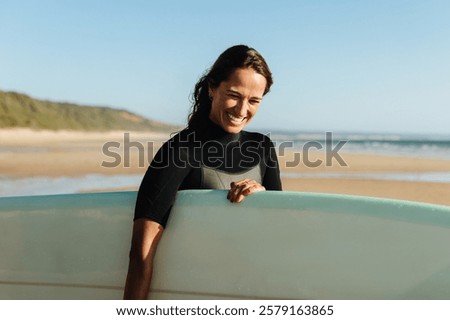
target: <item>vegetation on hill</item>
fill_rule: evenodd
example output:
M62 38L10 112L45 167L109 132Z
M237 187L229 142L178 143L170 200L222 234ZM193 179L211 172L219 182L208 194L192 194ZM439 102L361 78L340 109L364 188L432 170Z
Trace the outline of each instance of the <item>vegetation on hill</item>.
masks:
M148 119L125 110L115 109L107 107L99 107L85 106L69 103L63 103L39 100L20 93L0 91L0 128L25 127L35 129L64 130L103 131L115 130L150 131L166 131L173 130L177 127L170 125Z

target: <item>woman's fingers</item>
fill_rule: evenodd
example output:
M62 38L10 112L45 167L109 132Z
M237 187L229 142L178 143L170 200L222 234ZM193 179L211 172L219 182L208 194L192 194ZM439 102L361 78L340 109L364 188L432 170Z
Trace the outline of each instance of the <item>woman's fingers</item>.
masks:
M263 186L257 183L253 184L250 184L246 186L246 187L241 190L241 193L245 196L249 195L255 192L264 191L265 189Z
M231 202L236 202L236 198L237 198L240 192L241 188L243 188L247 182L248 183L250 181L249 179L245 179L235 182L231 182L229 191L227 197Z
M240 202L247 196L256 192L263 191L266 189L260 184L254 180L244 179L244 180L233 182L230 185L230 189L226 198L232 202Z

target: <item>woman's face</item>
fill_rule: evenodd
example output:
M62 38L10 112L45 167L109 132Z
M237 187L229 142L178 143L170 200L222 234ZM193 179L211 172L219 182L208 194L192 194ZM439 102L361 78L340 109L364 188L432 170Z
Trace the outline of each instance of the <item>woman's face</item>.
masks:
M209 89L209 93L212 99L212 105L209 117L216 124L223 128L224 131L231 133L239 133L244 127L253 117L256 113L262 100L266 85L266 81L265 77L255 71L251 68L239 68L234 71L227 80L221 82L218 87Z

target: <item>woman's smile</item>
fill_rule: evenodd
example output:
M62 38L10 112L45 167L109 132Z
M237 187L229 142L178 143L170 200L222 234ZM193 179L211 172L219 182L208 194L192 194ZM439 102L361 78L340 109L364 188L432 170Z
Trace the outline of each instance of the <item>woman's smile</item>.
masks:
M231 121L234 122L240 123L246 119L246 117L238 117L234 116L230 113L226 112L226 114Z

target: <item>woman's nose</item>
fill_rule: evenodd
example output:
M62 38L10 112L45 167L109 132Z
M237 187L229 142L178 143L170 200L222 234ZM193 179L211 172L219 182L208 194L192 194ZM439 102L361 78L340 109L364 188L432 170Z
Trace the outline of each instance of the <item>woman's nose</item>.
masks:
M244 99L241 100L240 99L236 107L236 108L238 115L242 117L246 116L248 107L248 101L247 101Z

